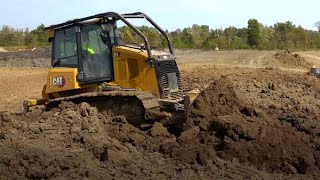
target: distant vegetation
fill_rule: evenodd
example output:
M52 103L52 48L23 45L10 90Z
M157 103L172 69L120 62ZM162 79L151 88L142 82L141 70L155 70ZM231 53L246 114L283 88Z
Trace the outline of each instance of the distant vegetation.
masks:
M175 48L213 49L217 48L222 49L264 49L268 50L277 49L286 49L299 50L316 49L320 49L320 31L315 31L304 29L303 27L294 25L291 21L277 23L272 26L265 26L257 21L256 19L250 19L248 22L248 26L244 28L238 28L231 26L224 29L212 29L206 25L198 25L196 24L191 27L176 30L168 33ZM163 46L166 42L158 38L158 34L155 29L144 26L139 28L146 34L147 34L153 46ZM122 39L129 42L135 39L134 33L126 27L123 27L119 29L123 33ZM320 22L318 26L320 30Z
M49 46L50 44L47 39L47 34L44 30L45 25L41 24L36 29L31 31L27 28L25 29L15 29L11 27L6 25L2 26L2 28L0 31L0 46L3 47L10 47L14 46L19 47L34 47L45 46Z
M224 29L220 28L216 29L212 29L206 25L198 25L196 24L191 27L180 29L170 32L167 31L175 48L213 49L217 48L222 49L265 49L269 50L274 49L290 49L295 50L320 49L320 31L316 31L308 30L296 25L289 21L276 23L272 26L266 26L262 24L255 19L250 19L248 22L248 26L244 28L238 28L231 26ZM40 24L36 29L31 31L28 29L15 29L9 26L3 26L0 32L0 46L4 47L21 46L31 47L46 46L50 45L47 40L47 35L44 31L44 25ZM153 28L145 26L142 26L138 28L146 35L153 46L158 47L164 47L166 44L164 38L159 38L159 32ZM131 42L142 43L141 39L131 30L128 27L124 26L119 29L122 35L123 42ZM314 24L320 29L320 21Z

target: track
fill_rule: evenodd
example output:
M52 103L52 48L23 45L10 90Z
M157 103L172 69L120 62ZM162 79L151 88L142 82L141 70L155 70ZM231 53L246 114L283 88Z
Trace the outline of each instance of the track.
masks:
M102 113L106 112L115 116L122 116L127 119L128 122L135 126L140 127L144 127L152 125L156 121L168 118L168 114L160 112L160 105L157 98L151 94L146 92L138 91L106 91L104 92L96 92L84 93L72 96L57 98L50 100L46 106L48 110L58 106L63 101L72 102L78 104L85 102L89 103L92 106L97 108Z

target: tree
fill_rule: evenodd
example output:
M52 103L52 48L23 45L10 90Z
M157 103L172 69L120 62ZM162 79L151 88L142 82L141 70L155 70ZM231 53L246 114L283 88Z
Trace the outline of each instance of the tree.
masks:
M236 37L238 30L238 29L232 26L229 27L225 29L224 30L223 32L225 37L228 39L228 49L233 49L238 48L235 46L239 46L237 44L239 39L237 38Z
M40 24L36 29L30 32L32 35L33 33L36 38L36 42L35 45L32 46L38 45L39 46L44 46L49 45L48 41L48 37L47 32L45 32L44 28L45 28L44 24Z
M140 28L139 26L140 31L145 35L150 43L150 45L156 47L160 47L161 45L161 38L160 34L157 29L156 29L152 27L145 26L141 26Z
M176 48L185 48L185 43L182 38L183 33L181 29L178 28L178 29L170 33L169 35L172 42L172 45Z
M120 32L122 39L123 42L134 42L135 39L134 34L134 33L128 26L124 26L118 29Z
M261 41L261 33L260 26L259 22L255 19L250 19L248 22L248 27L247 31L248 35L248 45L253 48L258 47L258 46Z
M287 22L281 23L279 23L279 22L274 25L274 30L273 39L274 47L277 48L281 49L288 48L295 48L293 40L294 38L294 30L296 27L292 22L288 21Z
M194 48L194 38L191 28L184 28L182 32L182 36L181 38L185 45L184 44L185 48Z
M317 29L318 27L318 32L320 32L320 21L318 21L314 23L314 25Z
M207 49L216 49L214 48L218 47L218 40L219 36L218 32L217 34L215 30L211 29L210 28L210 32L208 37L204 43L203 42L203 47Z
M306 33L304 28L301 26L296 27L293 31L294 36L293 39L294 46L296 49L300 49L305 50L309 47L307 47L308 39L307 33Z
M274 29L271 27L265 26L261 24L260 23L261 35L261 40L258 47L260 49L273 49L272 39L273 37Z
M192 35L194 44L193 43L195 49L196 48L203 48L203 46L210 34L209 27L210 26L204 25L200 25L194 24L190 30L191 30Z
M29 33L27 34L26 34L24 38L25 44L25 45L29 47L33 47L37 46L38 42L37 36L33 33Z
M311 49L320 48L320 33L316 31L306 30L305 32L307 33L308 41L307 45L308 47L306 48Z

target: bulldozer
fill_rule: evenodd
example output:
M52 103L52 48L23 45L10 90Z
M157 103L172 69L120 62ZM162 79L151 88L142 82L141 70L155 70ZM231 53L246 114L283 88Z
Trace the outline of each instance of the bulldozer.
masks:
M62 23L50 26L45 28L48 33L48 39L52 46L52 54L51 67L48 72L47 81L43 88L41 99L26 99L23 104L25 111L29 111L32 106L45 105L46 110L56 107L63 101L70 101L76 103L86 102L96 107L101 111L106 111L118 116L125 116L128 122L139 127L148 127L156 121L159 121L166 125L182 126L185 123L189 105L199 92L196 91L184 92L181 81L180 72L176 60L173 47L169 38L165 31L158 26L150 17L141 12L126 14L120 14L113 12L107 12L91 16L72 20ZM164 37L169 53L152 47L146 35L138 28L129 22L129 19L145 19ZM143 44L136 44L123 42L117 26L119 20L134 32L143 40Z

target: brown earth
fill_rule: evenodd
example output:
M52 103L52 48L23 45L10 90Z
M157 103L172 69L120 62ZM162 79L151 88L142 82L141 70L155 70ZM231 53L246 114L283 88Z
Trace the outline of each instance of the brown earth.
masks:
M0 50L0 67L50 67L50 60L47 59L51 57L51 53L50 49L37 49L35 50L18 51L14 52L1 52Z
M177 52L183 83L186 90L196 88L203 90L192 106L186 126L183 130L166 128L157 122L151 129L143 131L127 123L125 118L102 112L86 103L79 104L65 103L47 113L37 109L26 115L19 114L21 101L25 98L39 96L46 77L47 62L38 61L37 69L31 66L28 59L19 59L19 68L15 67L15 58L6 61L1 69L0 104L1 111L8 111L0 113L0 179L43 179L47 178L54 179L130 179L270 179L320 179L320 125L318 121L320 117L320 80L307 74L309 64L317 61L307 56L308 52L290 53L282 51L199 51L190 50ZM319 55L313 52L312 57Z
M304 67L309 68L313 66L313 64L309 62L306 61L305 58L302 57L298 54L297 53L293 53L289 50L281 50L283 51L279 51L274 54L273 57L277 60L283 65L281 66L298 67Z

